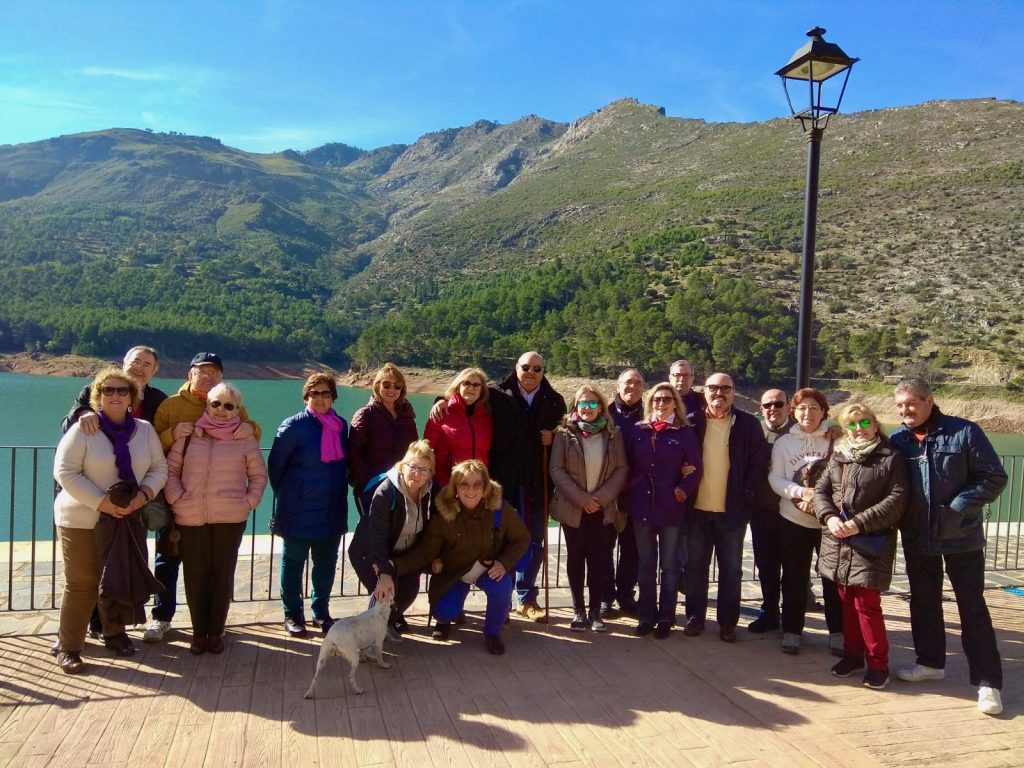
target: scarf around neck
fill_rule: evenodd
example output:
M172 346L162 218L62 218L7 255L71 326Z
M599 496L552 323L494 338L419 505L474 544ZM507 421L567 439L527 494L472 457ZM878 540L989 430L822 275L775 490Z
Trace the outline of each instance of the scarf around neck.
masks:
M216 422L210 417L208 413L204 412L200 418L195 422L195 426L202 429L204 433L209 435L216 440L229 441L234 439L234 433L241 422L239 415L234 416L226 422Z
M574 411L570 419L578 428L582 436L586 438L598 434L606 428L608 423L607 418L603 413L590 423L581 419L578 413Z
M322 463L328 463L340 461L344 458L344 452L341 443L341 434L345 424L332 408L325 414L318 413L307 406L306 411L318 421L322 428L320 451L320 458Z
M126 413L124 421L119 424L114 421L100 409L99 414L100 428L112 444L119 479L133 483L137 486L137 482L132 465L129 443L135 428L135 421L131 413Z
M871 441L856 443L848 437L844 437L838 448L840 453L854 463L862 463L881 443L881 436L877 434Z

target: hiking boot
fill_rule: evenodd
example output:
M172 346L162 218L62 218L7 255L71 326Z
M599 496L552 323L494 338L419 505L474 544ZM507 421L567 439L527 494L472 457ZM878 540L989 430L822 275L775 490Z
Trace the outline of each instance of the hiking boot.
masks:
M530 601L522 604L517 611L520 615L531 621L538 623L548 623L548 617L536 602Z

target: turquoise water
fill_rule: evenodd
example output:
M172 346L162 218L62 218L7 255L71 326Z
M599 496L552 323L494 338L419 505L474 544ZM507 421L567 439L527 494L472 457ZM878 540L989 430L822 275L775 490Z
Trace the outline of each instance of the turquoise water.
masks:
M0 373L0 395L8 407L6 415L0 421L0 541L35 539L48 540L52 535L53 460L55 447L61 436L60 423L88 379ZM243 394L243 402L251 416L262 427L261 447L270 449L278 424L304 407L301 397L302 381L293 380L235 380ZM335 404L336 411L347 420L369 400L369 390L339 387L339 397ZM409 398L416 412L420 435L434 395L413 395ZM265 533L271 510L271 494L268 490L255 516L257 533ZM175 393L182 381L157 378L152 383L169 394ZM355 508L350 498L350 531L354 526ZM35 449L20 448L15 452L11 446L29 446ZM12 519L11 509L17 510Z

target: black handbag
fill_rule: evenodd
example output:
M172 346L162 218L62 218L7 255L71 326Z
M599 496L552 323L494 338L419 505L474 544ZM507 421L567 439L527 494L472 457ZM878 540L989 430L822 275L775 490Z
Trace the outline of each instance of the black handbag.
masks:
M158 532L166 528L170 521L171 517L171 509L165 497L164 491L162 489L155 497L140 509L140 516L143 523L149 531Z
M857 553L870 560L875 560L880 558L886 550L890 534L889 530L869 533L860 533L839 540L850 546ZM853 518L854 515L843 500L840 505L839 518L845 522ZM847 465L843 463L840 487L840 498L845 497L845 484Z

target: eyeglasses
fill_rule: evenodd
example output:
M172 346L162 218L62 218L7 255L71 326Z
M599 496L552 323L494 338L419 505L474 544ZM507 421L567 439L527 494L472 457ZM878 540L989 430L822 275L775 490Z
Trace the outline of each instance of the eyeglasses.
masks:
M535 373L540 373L544 371L544 366L539 365L521 364L520 363L519 368L522 372L527 372L531 371Z
M479 382L464 381L460 383L459 387L464 387L470 389L481 389L483 385Z
M131 387L121 387L105 386L100 388L100 394L104 396L119 396L123 397L131 394Z
M461 490L482 490L484 487L484 483L481 481L467 482L469 481L464 481L457 484L457 488Z
M422 467L417 465L411 464L406 464L405 467L408 472L413 475L429 475L432 471L430 467Z
M776 409L781 409L786 405L785 401L771 401L773 402L761 403L761 408L765 410Z
M218 409L222 408L229 412L235 410L236 406L234 403L228 402L222 402L218 400L214 400L209 403L210 407L214 409Z
M380 387L385 390L389 390L393 389L397 390L401 390L404 388L402 384L397 382L384 381L380 382Z
M671 396L656 396L652 398L652 403L670 403L674 402L674 398Z
M333 398L332 393L328 390L324 391L310 391L306 394L308 398Z
M859 427L863 429L867 429L871 427L873 423L872 419L868 418L865 418L858 421L852 422L846 425L846 428L851 431L855 430Z
M595 400L580 400L577 404L577 408L593 409L597 409L600 405L599 401Z
M694 378L694 374L689 372L670 372L670 378L675 378L690 379Z
M729 385L706 385L705 389L709 390L713 394L728 394L733 390L733 386Z

